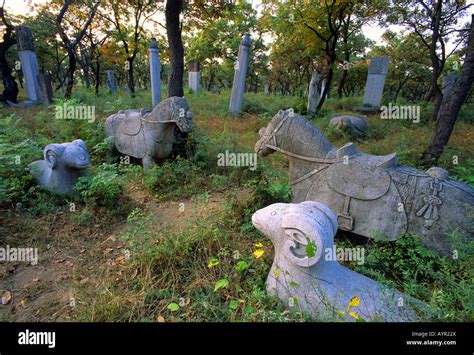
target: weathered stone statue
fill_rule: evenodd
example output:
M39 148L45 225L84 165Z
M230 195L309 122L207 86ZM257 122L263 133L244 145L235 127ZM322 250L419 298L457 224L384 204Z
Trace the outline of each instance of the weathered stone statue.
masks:
M421 302L379 284L373 280L341 266L334 254L334 237L338 226L336 214L323 204L312 200L298 204L289 204L277 203L256 211L252 217L253 225L271 240L275 249L275 257L267 281L267 291L281 299L285 306L307 313L321 320L336 320L342 317L349 321L354 321L358 318L368 321L377 321L396 322L417 320L417 311L423 312L426 306ZM308 245L312 245L312 253L308 255Z
M333 117L330 121L330 125L331 125L347 133L353 138L361 138L367 135L367 116L342 115L338 115Z
M90 163L89 155L84 140L78 139L72 142L60 144L48 144L44 150L44 159L30 163L28 167L35 181L43 187L51 191L64 194L74 194L73 189L79 177L83 176L87 174L87 168Z
M410 167L398 165L396 153L384 156L375 156L362 153L351 142L340 148L333 146L318 128L301 116L289 110L279 112L266 127L259 131L261 138L257 143L255 149L258 154L263 157L277 151L287 155L290 161L289 181L293 192L293 202L316 200L325 204L337 214L340 229L372 238L376 237L387 240L396 240L407 232L420 236L425 245L435 250L447 252L451 247L445 236L454 229L458 229L472 238L472 211L474 207L474 189L468 185L449 178L447 171L438 167L434 167L425 172Z
M171 97L159 103L152 111L148 109L136 110L123 110L106 118L106 136L114 138L115 146L120 153L128 155L135 158L142 159L143 167L148 170L157 160L166 158L172 152L174 137L174 127L176 126L184 133L188 133L192 131L194 126L192 119L192 114L185 98L177 97Z

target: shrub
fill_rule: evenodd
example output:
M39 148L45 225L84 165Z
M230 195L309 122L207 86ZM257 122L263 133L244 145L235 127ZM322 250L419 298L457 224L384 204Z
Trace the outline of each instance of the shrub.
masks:
M77 185L76 183L75 189L86 202L90 202L96 205L107 207L116 207L119 200L122 196L124 185L123 180L119 175L117 171L117 164L103 164L95 169L94 174L79 178Z

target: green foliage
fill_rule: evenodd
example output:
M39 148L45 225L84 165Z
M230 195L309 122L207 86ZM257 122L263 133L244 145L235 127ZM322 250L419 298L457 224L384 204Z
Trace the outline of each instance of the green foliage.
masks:
M471 185L474 185L474 160L470 159L471 160L467 160L466 164L462 165L459 165L455 166L450 169L450 178L457 179L457 180L465 182Z
M124 187L124 183L122 177L120 177L117 171L117 164L105 164L105 163L92 170L92 174L84 177L80 178L75 187L75 189L85 201L90 202L96 205L112 208L113 207L117 207L118 202L122 196Z
M390 287L394 287L409 295L426 302L430 307L431 312L430 317L439 321L473 321L471 301L474 297L474 290L472 286L474 251L474 242L461 234L454 233L449 236L453 244L453 253L445 256L440 256L422 245L418 237L407 235L394 242L389 243L382 241L372 241L366 248L365 262L362 266L352 262L347 266ZM344 241L337 246L343 247L351 243Z

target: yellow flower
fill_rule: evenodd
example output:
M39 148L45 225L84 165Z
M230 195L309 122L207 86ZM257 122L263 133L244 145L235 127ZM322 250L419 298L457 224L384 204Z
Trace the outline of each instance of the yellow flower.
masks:
M258 249L254 251L253 254L255 257L256 258L258 259L259 258L264 254L264 250L262 249Z
M357 321L359 318L359 317L357 313L358 312L352 311L348 313L350 314L349 315L356 319Z
M349 303L348 308L348 309L354 307L358 307L360 304L360 298L356 297L358 296L353 296L355 297L352 297Z

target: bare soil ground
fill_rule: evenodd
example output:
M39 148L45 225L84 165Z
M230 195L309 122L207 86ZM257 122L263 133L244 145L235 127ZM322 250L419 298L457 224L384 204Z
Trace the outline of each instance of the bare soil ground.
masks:
M115 221L96 215L90 223L79 225L70 219L65 211L57 214L36 218L28 218L16 213L6 220L3 230L14 231L12 235L5 236L6 243L13 247L27 247L36 246L39 250L39 263L35 265L19 262L0 263L0 292L10 291L13 297L7 305L0 305L0 321L66 321L75 320L74 313L75 302L93 302L93 291L102 284L101 275L106 272L115 272L118 278L123 276L127 245L117 237L126 229L126 218ZM141 210L151 212L154 220L151 229L158 234L163 228L172 228L177 231L196 218L202 218L209 214L222 211L225 193L211 194L206 201L191 199L179 201L156 202L154 196L139 188L129 188L127 194ZM85 299L83 294L77 299L76 292L79 287L87 290L91 299Z

